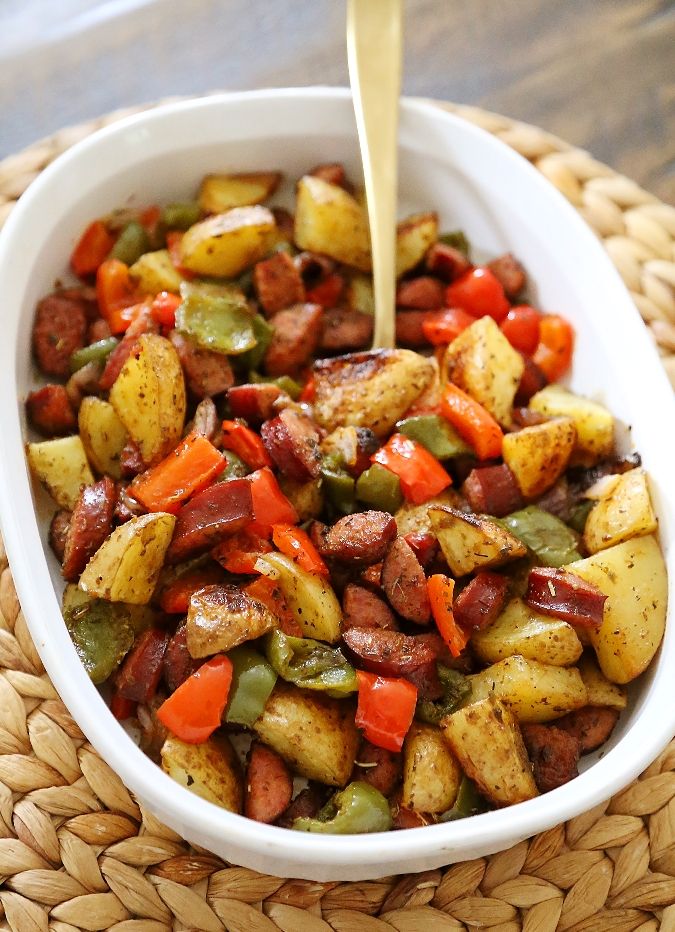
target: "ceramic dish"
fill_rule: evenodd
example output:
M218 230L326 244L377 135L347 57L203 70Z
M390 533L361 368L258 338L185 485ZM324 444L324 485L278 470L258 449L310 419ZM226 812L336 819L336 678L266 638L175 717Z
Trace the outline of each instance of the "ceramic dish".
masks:
M631 690L631 703L602 754L584 758L585 771L569 784L523 804L462 820L389 835L329 836L298 833L254 822L218 808L177 785L145 756L114 720L80 664L60 615L59 600L63 585L57 562L46 544L49 510L46 496L31 483L24 455L24 399L34 380L30 348L32 319L37 300L64 277L72 247L87 222L122 204L162 202L188 197L206 172L281 167L292 182L309 164L342 160L351 176L358 176L358 153L351 99L345 90L302 88L223 95L163 106L113 125L75 146L42 173L15 209L0 236L0 279L3 289L4 336L0 349L0 443L0 503L3 532L19 596L31 633L53 683L86 736L144 804L187 839L231 861L268 873L319 880L354 880L422 870L495 852L589 809L622 788L652 760L675 732L670 670L675 662L675 631L671 624L652 667ZM444 227L463 228L480 251L493 256L510 250L522 260L536 288L532 297L543 310L563 313L577 329L578 341L570 384L577 391L604 402L618 419L632 429L625 445L639 449L649 474L672 588L675 577L675 496L671 490L675 443L670 427L675 421L673 394L637 312L606 253L572 207L526 161L485 132L430 105L408 100L402 102L400 133L400 211L438 209Z

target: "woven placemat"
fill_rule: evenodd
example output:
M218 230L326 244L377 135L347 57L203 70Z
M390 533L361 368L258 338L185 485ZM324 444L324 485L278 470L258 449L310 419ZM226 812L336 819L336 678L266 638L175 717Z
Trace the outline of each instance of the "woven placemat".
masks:
M108 929L131 932L418 932L490 929L494 932L590 932L675 931L675 740L630 788L590 812L494 856L417 874L364 882L324 883L279 879L234 866L189 845L139 805L85 739L51 685L28 632L0 540L0 929L15 932L73 932ZM497 135L536 165L575 205L604 242L657 343L670 379L675 386L675 210L581 151L537 128L477 109L442 104ZM80 138L130 112L125 111L61 132L0 163L0 226L23 191L50 161Z

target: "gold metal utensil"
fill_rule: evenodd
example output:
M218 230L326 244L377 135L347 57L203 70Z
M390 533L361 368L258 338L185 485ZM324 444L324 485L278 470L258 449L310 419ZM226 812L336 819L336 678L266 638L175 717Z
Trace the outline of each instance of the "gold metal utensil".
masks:
M397 137L401 66L402 0L347 0L347 40L348 66L364 173L371 237L375 304L374 348L389 348L395 346L395 286L397 171Z

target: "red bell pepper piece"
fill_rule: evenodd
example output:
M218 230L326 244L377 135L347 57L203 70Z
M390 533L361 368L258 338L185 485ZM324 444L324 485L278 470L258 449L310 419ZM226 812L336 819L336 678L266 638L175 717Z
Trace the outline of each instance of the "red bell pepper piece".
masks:
M450 284L446 290L446 302L448 306L461 308L476 318L490 315L498 324L506 317L510 306L502 285L493 272L488 267L475 267Z
M318 304L325 308L332 308L336 306L342 293L344 286L344 281L341 275L337 273L331 273L311 289L307 290L306 295L306 302Z
M206 437L193 431L163 460L156 466L134 479L130 490L132 495L151 512L159 512L171 510L195 493L206 487L216 475L224 469L226 464L223 456Z
M598 628L602 625L604 614L604 606L607 596L596 586L565 570L551 567L535 567L530 571L525 602L538 611L580 626Z
M75 247L70 260L71 267L77 276L82 278L94 274L107 257L116 241L101 220L96 220L87 227Z
M536 309L528 305L518 305L510 309L506 317L501 324L501 330L514 348L527 355L531 355L536 350L540 336L540 323L543 317Z
M114 717L119 721L123 721L132 717L135 713L137 703L120 695L118 691L112 694L110 705L110 710Z
M566 373L571 363L574 345L574 331L570 323L562 317L557 315L546 315L541 318L539 343L535 350L532 358L534 362L544 373L550 382L556 381Z
M484 407L452 383L447 383L441 401L441 413L457 430L465 441L473 447L479 459L487 459L497 457L501 454L503 438L503 434L499 425Z
M232 662L225 655L218 655L207 661L175 690L175 692L157 709L157 718L178 738L186 743L197 744L205 742L216 728L220 727L222 714L226 705L231 685L233 670Z
M253 526L250 530L259 531L266 536L270 536L272 524L296 524L298 520L298 515L291 503L281 490L274 474L271 469L265 467L250 474L247 478L251 484L251 489L254 519Z
M433 617L441 637L449 649L453 657L458 657L470 639L468 633L459 627L455 620L453 610L454 580L442 574L435 574L427 579L427 588Z
M256 561L261 554L271 552L273 548L266 539L252 532L245 530L231 536L220 543L212 550L212 555L228 572L235 573L252 574L258 572L255 567Z
M97 299L101 313L108 323L112 334L122 333L127 329L133 318L131 314L123 315L123 310L139 304L139 298L130 279L128 265L116 259L106 259L98 268L96 280L96 287Z
M311 374L304 385L298 400L301 402L310 403L310 404L314 402L316 394L316 387L314 374Z
M307 533L300 528L291 524L275 524L272 529L272 541L279 551L292 559L303 569L309 572L324 576L329 576L329 570Z
M435 457L420 444L401 434L394 434L385 445L372 455L371 460L385 467L399 477L402 492L407 500L415 504L421 504L429 500L451 484L451 478Z
M355 718L356 725L363 729L366 739L376 746L395 752L400 751L413 719L417 700L417 688L406 679L392 678L357 670L357 676L359 685L357 710Z
M287 635L297 637L303 637L303 632L289 607L277 582L265 576L261 576L244 587L245 592L265 605L279 620L281 630Z
M159 605L162 610L170 614L185 614L188 610L190 598L193 593L206 586L222 582L224 574L220 568L213 565L211 566L186 572L164 587L159 596Z
M450 343L464 330L474 322L475 318L460 308L443 308L445 309L427 312L422 322L422 330L428 342L434 345L445 345Z
M181 297L170 292L162 291L156 295L151 305L151 314L153 319L161 326L169 330L175 328L175 314L182 301Z
M155 235L159 223L161 218L161 208L157 205L151 205L142 210L139 217L139 221L151 238Z
M272 466L272 461L260 436L241 422L233 420L223 420L222 425L223 432L222 443L224 449L232 451L238 456L250 467L255 470Z

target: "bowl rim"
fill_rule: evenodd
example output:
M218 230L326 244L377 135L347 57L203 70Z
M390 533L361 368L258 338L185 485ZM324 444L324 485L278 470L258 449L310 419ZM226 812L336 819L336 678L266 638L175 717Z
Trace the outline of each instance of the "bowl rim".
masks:
M19 426L18 401L10 416L11 430L2 432L3 455L0 459L0 520L17 590L31 632L51 680L87 738L128 787L152 808L165 809L184 825L208 837L219 831L224 840L287 860L289 869L310 858L315 865L335 866L354 861L371 869L381 860L388 833L353 836L306 834L259 823L211 804L175 783L125 735L121 727L106 727L101 720L101 698L84 673L69 678L59 664L58 653L49 645L48 624L62 621L60 611L49 610L31 572L31 547L37 537L18 526L14 490L17 480L16 466L24 451L12 447ZM675 714L661 714L648 728L639 727L649 708L669 709L669 685L662 661L654 676L648 703L638 710L627 734L602 758L565 786L517 805L462 820L396 833L397 859L402 863L443 851L451 859L465 851L486 846L505 847L591 809L627 785L654 759L673 735ZM312 87L230 92L166 103L124 118L97 131L67 150L42 172L17 203L0 234L0 272L10 269L15 241L29 217L60 175L139 126L149 126L195 109L217 110L232 103L274 98L298 101L319 99L346 101L352 97L346 88ZM499 150L499 156L532 173L529 181L575 224L581 248L604 266L607 277L613 276L619 293L632 309L635 335L644 327L624 286L604 249L574 208L527 160L489 133L454 114L422 100L402 98L401 111L452 124L478 141L479 145ZM8 398L16 395L13 357L0 371L0 388ZM669 384L663 372L649 375L660 393ZM648 345L645 333L638 338Z

